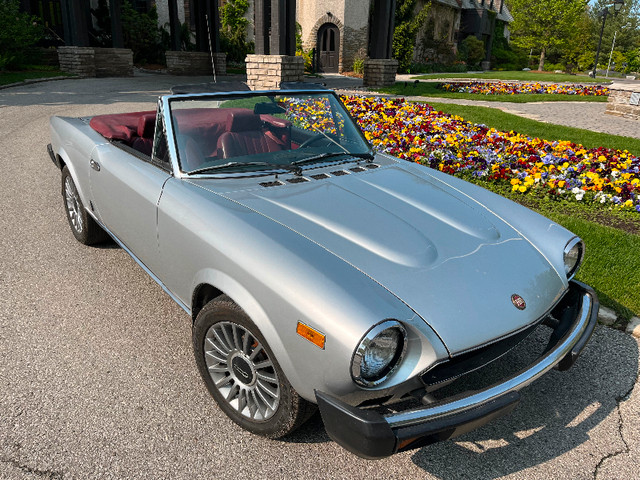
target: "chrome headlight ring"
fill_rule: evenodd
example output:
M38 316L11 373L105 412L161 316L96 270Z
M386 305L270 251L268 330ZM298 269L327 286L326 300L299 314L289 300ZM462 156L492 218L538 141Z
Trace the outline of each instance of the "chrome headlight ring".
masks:
M390 377L402 362L407 349L407 333L405 328L399 321L388 319L372 327L363 337L354 352L351 363L351 374L354 382L363 387L373 387L380 384Z
M579 268L584 256L585 247L583 242L580 238L576 236L569 241L566 245L563 252L563 258L565 271L568 280L571 280Z

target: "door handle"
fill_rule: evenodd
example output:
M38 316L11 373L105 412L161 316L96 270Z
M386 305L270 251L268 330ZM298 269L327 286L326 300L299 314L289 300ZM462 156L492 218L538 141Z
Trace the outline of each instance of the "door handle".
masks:
M90 160L90 164L91 168L92 168L97 171L100 171L100 166L95 160L91 159Z

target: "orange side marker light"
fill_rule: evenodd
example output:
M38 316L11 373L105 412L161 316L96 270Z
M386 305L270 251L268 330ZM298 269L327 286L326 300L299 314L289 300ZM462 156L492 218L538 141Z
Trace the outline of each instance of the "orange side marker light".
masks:
M297 334L306 339L315 345L324 350L325 342L325 335L314 329L298 321L296 330Z

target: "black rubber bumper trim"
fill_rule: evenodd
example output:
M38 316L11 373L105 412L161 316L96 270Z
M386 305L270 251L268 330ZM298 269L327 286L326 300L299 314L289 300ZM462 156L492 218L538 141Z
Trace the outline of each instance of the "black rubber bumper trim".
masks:
M420 447L457 436L477 428L512 411L520 399L520 394L516 391L509 392L478 407L432 420L421 424L393 429L380 413L370 410L365 410L353 407L323 392L315 391L317 401L326 431L330 438L352 453L366 459L378 459L387 457L397 452Z
M61 169L61 166L59 161L53 151L52 145L48 143L47 147L47 151L50 157L53 162L58 168L59 169Z
M581 296L587 293L591 296L592 302L589 321L587 327L581 337L574 345L570 352L556 365L555 369L561 371L565 371L572 367L591 337L597 324L599 308L599 301L596 293L591 287L581 282L574 280L570 281L570 288Z

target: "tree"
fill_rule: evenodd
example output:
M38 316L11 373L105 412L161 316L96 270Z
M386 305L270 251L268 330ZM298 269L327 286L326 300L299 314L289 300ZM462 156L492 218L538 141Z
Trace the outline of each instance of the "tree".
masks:
M509 4L514 20L511 25L512 39L515 44L527 49L541 50L538 70L543 70L546 55L549 50L555 48L560 48L575 37L575 32L579 30L580 21L582 22L587 11L587 2L583 0L539 0L535 2L528 0L511 0Z
M17 67L24 61L26 52L42 38L43 31L41 26L36 23L36 19L30 15L19 10L19 0L0 0L0 71L7 67Z

